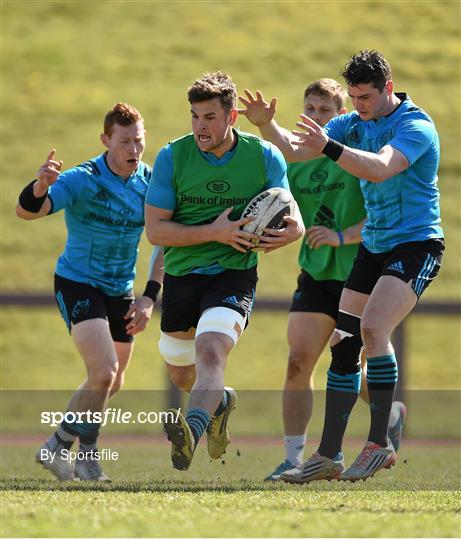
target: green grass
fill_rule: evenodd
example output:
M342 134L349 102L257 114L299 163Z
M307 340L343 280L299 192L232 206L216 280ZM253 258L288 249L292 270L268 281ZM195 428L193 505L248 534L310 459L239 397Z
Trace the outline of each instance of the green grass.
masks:
M459 487L459 474L453 475L453 468L460 459L455 448L402 448L400 463L395 468L380 474L365 483L353 484L319 482L308 487L264 483L260 480L277 463L281 449L271 446L239 446L239 457L235 445L228 452L225 465L210 461L203 446L199 447L190 471L183 472L170 469L168 445L131 445L113 446L120 452L120 460L105 466L115 481L110 485L80 484L62 484L48 480L47 472L34 465L31 458L35 447L7 447L2 460L2 536L17 536L160 537L190 536L221 537L338 537L455 537L459 535L459 497L455 490ZM348 446L347 459L352 459L359 448Z

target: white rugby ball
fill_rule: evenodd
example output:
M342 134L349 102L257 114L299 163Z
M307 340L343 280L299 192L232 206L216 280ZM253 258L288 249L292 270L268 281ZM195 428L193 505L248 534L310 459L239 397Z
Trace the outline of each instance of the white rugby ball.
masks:
M255 219L241 228L245 231L256 234L259 236L270 236L263 229L283 229L287 222L283 219L286 216L294 217L295 213L296 203L290 191L282 188L271 188L262 192L253 198L242 212L241 218L254 217ZM256 249L259 244L259 240L252 240Z

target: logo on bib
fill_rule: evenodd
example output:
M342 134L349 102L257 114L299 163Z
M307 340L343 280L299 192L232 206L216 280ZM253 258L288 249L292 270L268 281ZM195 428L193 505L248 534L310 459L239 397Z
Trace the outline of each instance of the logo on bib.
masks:
M230 190L230 186L227 182L223 181L215 180L217 181L212 181L207 184L207 189L212 192L215 193L224 193Z
M310 179L315 182L319 183L324 181L328 178L328 174L327 171L323 170L316 170L318 171L314 171L310 176Z

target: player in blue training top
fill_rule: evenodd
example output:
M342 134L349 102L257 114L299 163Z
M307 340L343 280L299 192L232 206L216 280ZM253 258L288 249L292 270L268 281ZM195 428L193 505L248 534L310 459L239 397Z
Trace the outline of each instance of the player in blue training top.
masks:
M348 172L360 178L367 216L358 253L341 297L337 324L331 340L332 363L328 372L325 423L319 450L306 463L280 476L286 481L300 483L333 478L353 481L367 478L383 468L388 468L396 462L396 453L387 436L387 428L397 376L397 363L390 340L391 332L409 314L424 290L436 276L439 270L444 249L443 231L440 226L439 193L437 186L437 172L439 161L439 140L433 120L404 93L395 93L389 64L380 52L364 50L350 58L343 72L351 99L356 111L334 118L323 128L303 114L297 125L303 130L290 132L278 126L274 121L264 122L266 110L275 108L276 100L267 103L260 92L249 104L245 113L258 126L264 137L276 143L289 161L303 161L323 153ZM360 387L360 371L359 354L363 343L367 357L367 381L370 403L371 425L366 445L354 463L345 471L342 453L342 442L349 416L356 402Z
M237 398L234 389L224 389L224 374L227 357L246 327L253 303L257 279L257 255L251 251L253 234L243 231L240 227L252 219L239 219L247 203L260 192L271 187L288 188L285 160L277 148L255 136L233 129L237 118L235 85L227 74L218 72L206 74L189 88L188 97L191 107L193 133L180 138L163 148L157 157L146 201L146 233L152 243L165 246L165 275L159 348L173 383L191 393L187 415L183 417L179 411L175 411L176 422L165 422L165 430L172 445L172 461L175 468L186 470L190 465L197 444L206 429L209 456L216 459L224 453L229 442L227 422ZM305 231L300 219L287 218L287 226L265 239L264 248L276 249L299 238Z
M64 253L58 258L55 275L55 295L62 316L87 369L87 378L71 398L66 411L100 413L105 409L108 398L120 389L132 353L134 335L144 330L149 319L162 281L161 258L153 262L146 290L136 301L133 294L133 283L139 241L144 225L144 204L151 173L150 167L141 161L145 146L144 120L139 112L128 104L118 103L106 114L101 141L108 151L78 166L61 173L63 162L55 160L55 150L51 150L45 163L40 167L36 179L22 190L16 210L18 217L28 220L40 218L64 209L68 235ZM83 480L110 480L103 472L97 457L96 445L100 424L96 415L89 417L83 415L78 422L63 421L57 430L37 453L36 459L61 480L72 480L74 476ZM69 450L77 436L80 441L80 451L74 467L67 458Z

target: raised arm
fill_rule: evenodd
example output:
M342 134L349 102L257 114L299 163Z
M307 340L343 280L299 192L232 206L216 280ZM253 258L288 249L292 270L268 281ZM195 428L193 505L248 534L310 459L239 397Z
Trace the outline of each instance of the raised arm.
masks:
M41 166L37 174L37 179L26 186L21 193L19 197L19 201L16 207L16 215L20 218L26 220L34 220L48 215L51 209L51 203L48 194L49 187L55 183L62 169L63 162L54 160L56 150L52 149L49 154L46 161Z
M337 162L340 167L353 175L373 183L379 183L401 172L409 167L409 163L405 155L392 145L386 145L380 149L378 153L374 153L350 148L330 138L325 130L310 118L302 114L301 121L296 124L304 131L292 131L297 138L293 144L316 151L321 152Z
M287 162L307 161L319 154L305 147L292 144L299 139L288 130L278 125L274 118L276 110L277 98L273 97L270 103L266 102L261 91L256 91L256 97L248 90L244 90L246 97L238 96L241 103L245 105L245 109L238 109L238 112L243 115L254 125L258 128L263 138L275 144L282 152Z

